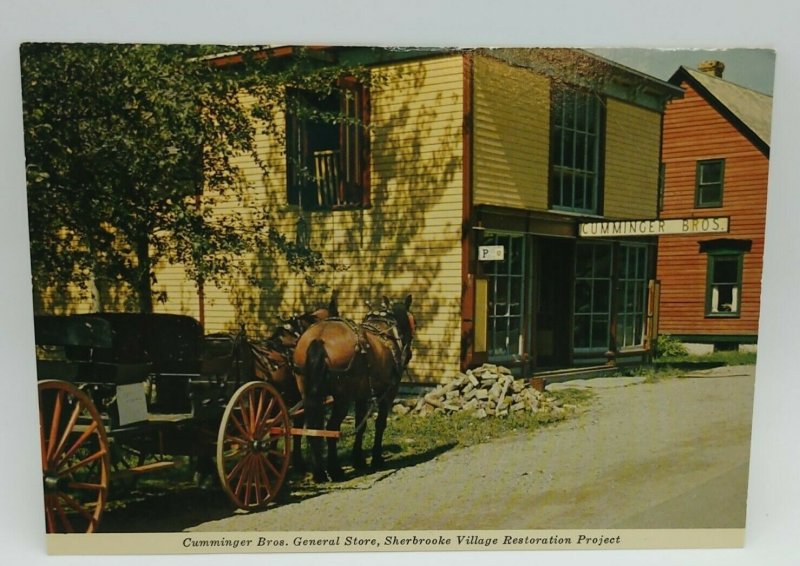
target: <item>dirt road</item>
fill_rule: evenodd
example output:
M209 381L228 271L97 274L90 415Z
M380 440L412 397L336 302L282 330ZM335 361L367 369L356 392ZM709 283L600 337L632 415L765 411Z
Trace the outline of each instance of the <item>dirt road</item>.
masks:
M238 514L187 529L198 531L250 531L459 529L692 528L744 527L754 376L753 365L717 369L701 376L627 385L621 380L593 380L587 383L598 393L591 408L581 416L537 433L520 434L469 448L451 450L426 463L351 481L331 493L253 514Z

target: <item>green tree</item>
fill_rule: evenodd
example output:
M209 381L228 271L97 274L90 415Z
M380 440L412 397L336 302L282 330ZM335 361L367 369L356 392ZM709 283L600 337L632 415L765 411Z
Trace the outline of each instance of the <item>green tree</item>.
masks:
M134 291L141 312L153 311L154 266L162 261L181 262L198 286L210 281L220 284L236 267L238 257L247 251L262 250L285 254L293 268L308 273L329 265L316 252L286 238L270 224L269 211L248 206L245 187L231 158L239 154L250 154L266 176L269 172L257 153L255 139L260 132L281 136L275 117L285 104L284 87L291 86L325 95L341 75L354 75L366 81L365 71L324 62L299 49L290 57L267 57L255 50L247 52L236 65L221 67L205 56L225 48L206 46L76 44L24 44L21 49L21 59L31 258L35 285L40 287L71 282L86 290L91 281L111 287L125 283ZM220 198L240 203L223 214L216 205ZM255 104L242 103L246 93Z

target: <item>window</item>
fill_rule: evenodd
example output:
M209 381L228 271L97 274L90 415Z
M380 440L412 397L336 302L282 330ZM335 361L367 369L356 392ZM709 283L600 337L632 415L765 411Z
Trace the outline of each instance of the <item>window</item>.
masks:
M648 280L647 273L647 246L640 244L621 244L619 248L620 258L620 268L618 294L617 339L617 347L624 348L642 346L644 339L644 326L647 297Z
M695 207L699 208L718 207L722 206L723 183L724 177L724 160L720 159L716 160L697 161L696 179Z
M524 259L525 255L524 237L520 235L496 234L487 234L483 242L487 245L502 245L504 249L504 260L485 262L484 268L488 279L489 293L489 358L496 361L517 359L523 352L523 325L525 277Z
M368 139L366 131L368 120L367 94L364 88L353 80L341 80L338 88L326 97L296 89L287 92L287 196L288 203L312 210L362 207L369 205Z
M609 346L609 334L612 263L612 248L610 244L578 244L576 251L574 331L574 350L606 350Z
M552 126L553 133L552 144L551 202L554 209L595 214L600 211L600 145L602 112L599 97L590 93L575 91L564 91L556 95L553 103Z
M706 308L706 315L710 317L738 317L740 312L742 265L743 253L735 251L709 252L708 261Z

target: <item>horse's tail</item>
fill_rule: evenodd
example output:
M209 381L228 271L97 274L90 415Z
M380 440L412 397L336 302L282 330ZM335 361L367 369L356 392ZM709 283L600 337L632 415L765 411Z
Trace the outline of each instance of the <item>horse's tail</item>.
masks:
M325 384L328 372L327 361L327 355L324 342L321 338L316 338L310 343L306 352L306 359L303 371L303 375L305 382L304 388L306 396L305 403L306 409L313 408L318 404L322 406L325 390Z

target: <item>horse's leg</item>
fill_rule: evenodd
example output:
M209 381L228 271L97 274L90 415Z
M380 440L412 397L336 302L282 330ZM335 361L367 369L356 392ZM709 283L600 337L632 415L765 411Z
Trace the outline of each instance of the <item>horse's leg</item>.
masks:
M393 400L393 396L386 396L378 405L378 411L375 423L374 443L373 444L371 465L373 469L378 469L382 467L384 462L382 451L383 434L386 428L388 414L390 406Z
M341 481L344 477L344 473L339 462L337 450L338 438L329 437L327 440L327 468L330 478L334 481ZM331 431L340 431L342 422L347 415L349 403L345 400L337 401L334 397L334 401L329 419L326 426L326 430Z
M366 429L366 421L369 405L369 399L360 399L355 401L355 424L356 428L352 453L352 457L354 468L358 470L362 470L366 468L366 460L364 456L362 447L364 434Z
M319 483L326 482L328 478L323 460L323 438L309 435L308 441L310 446L313 478L315 482ZM309 429L316 430L322 430L324 427L324 412L322 403L306 403L306 421Z

